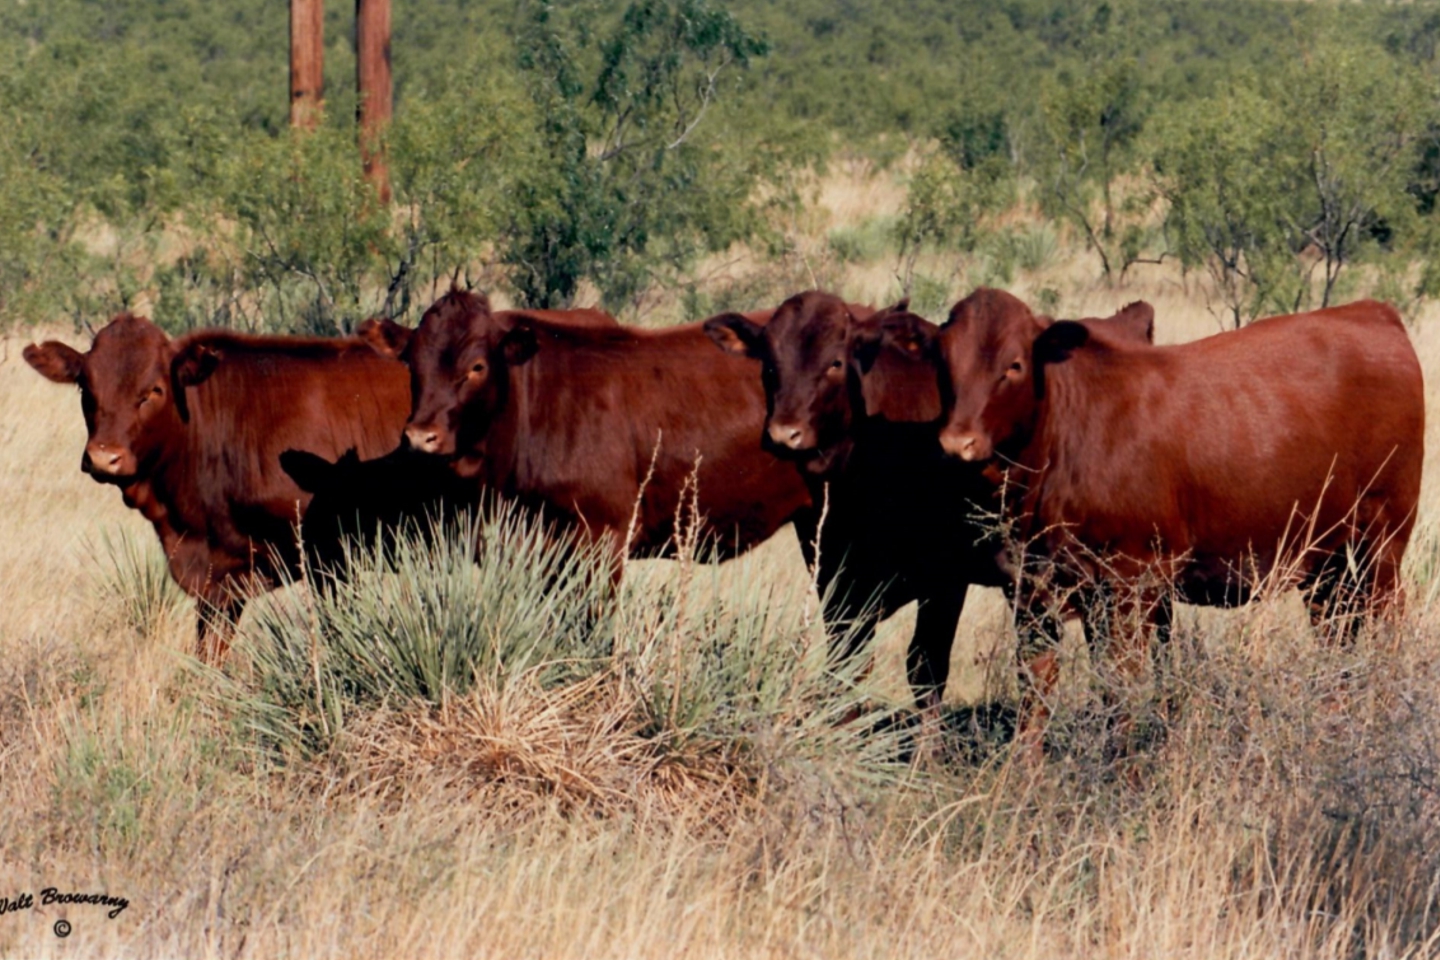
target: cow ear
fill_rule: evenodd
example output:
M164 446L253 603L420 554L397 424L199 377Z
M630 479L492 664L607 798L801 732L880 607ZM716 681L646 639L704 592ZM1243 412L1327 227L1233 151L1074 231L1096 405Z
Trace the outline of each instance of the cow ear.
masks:
M1144 301L1137 301L1128 305L1107 320L1106 325L1129 339L1154 344L1154 307Z
M190 342L178 350L172 359L170 368L172 393L177 411L183 423L188 422L190 414L186 392L187 387L199 385L209 378L218 366L221 358L219 351L211 345L197 342Z
M856 344L855 356L863 372L869 372L882 349L891 350L912 360L919 360L930 354L937 327L918 316L896 306L879 313L871 322L860 326Z
M763 327L738 313L729 313L713 317L705 321L704 330L707 336L722 350L728 353L758 359L762 358Z
M371 318L362 322L356 329L356 335L366 342L380 355L393 359L398 359L407 347L414 332L413 328L406 327L388 318Z
M279 455L280 465L301 490L316 495L332 487L331 481L337 465L316 454L307 451L295 449L287 449Z
M1084 345L1089 339L1089 330L1080 322L1064 320L1055 322L1041 332L1034 342L1032 353L1034 365L1038 367L1047 364L1060 363L1069 358L1073 351Z
M531 359L539 350L538 339L534 327L528 323L520 322L506 332L501 342L501 349L507 364L515 366L522 365Z
M25 361L44 377L56 383L77 383L83 369L83 355L69 346L57 341L47 341L39 345L31 344L24 348L23 355Z

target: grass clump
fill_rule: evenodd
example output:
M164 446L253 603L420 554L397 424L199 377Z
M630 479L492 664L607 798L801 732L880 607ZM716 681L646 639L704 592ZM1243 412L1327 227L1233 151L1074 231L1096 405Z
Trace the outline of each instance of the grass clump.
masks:
M90 542L84 550L96 559L96 601L102 608L113 612L123 624L141 636L152 636L175 614L186 600L185 594L170 574L167 558L153 538L135 534L124 528L108 527L100 529L98 543Z
M894 779L899 733L871 734L877 712L857 675L861 662L837 664L812 608L762 584L766 569L742 561L721 570L686 562L679 580L658 580L639 568L617 586L606 550L560 537L514 507L501 504L479 522L440 527L367 550L350 548L348 580L313 590L298 586L257 607L237 647L250 666L220 680L224 709L255 737L261 757L328 771L356 790L399 803L417 789L486 797L486 804L532 813L541 807L616 813L654 806L733 812L773 784L825 781L828 789Z

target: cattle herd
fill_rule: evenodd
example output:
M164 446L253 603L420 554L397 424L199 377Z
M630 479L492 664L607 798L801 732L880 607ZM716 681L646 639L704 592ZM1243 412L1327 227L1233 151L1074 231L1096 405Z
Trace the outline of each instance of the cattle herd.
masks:
M199 655L218 662L246 598L306 568L339 571L346 533L371 538L429 510L474 508L486 494L514 501L558 530L605 543L613 556L659 556L676 550L687 505L713 558L734 557L791 523L823 597L825 622L858 648L881 619L912 600L920 602L906 667L918 706L938 705L968 585L1001 586L1015 610L1027 714L1038 717L1057 672L1055 646L1065 615L1079 616L1092 646L1132 673L1169 632L1173 601L1230 606L1273 584L1299 586L1322 633L1346 635L1366 618L1388 614L1400 599L1399 566L1416 519L1423 456L1424 398L1420 364L1396 311L1377 301L1264 320L1185 345L1154 346L1152 307L1135 302L1111 317L1052 321L1005 292L982 288L958 303L938 328L899 304L877 311L810 290L774 308L655 331L624 326L600 311L493 311L483 295L453 289L428 309L417 328L370 319L351 337L324 339L198 331L173 340L146 319L122 314L99 331L86 354L53 340L24 349L25 361L50 380L79 385L88 438L80 466L153 523L176 581L199 602Z

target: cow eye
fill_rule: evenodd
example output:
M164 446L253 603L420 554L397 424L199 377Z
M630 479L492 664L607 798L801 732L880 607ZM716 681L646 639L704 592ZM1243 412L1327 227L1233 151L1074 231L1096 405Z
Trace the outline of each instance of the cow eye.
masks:
M1023 372L1023 364L1018 359L1010 364L1009 370L1010 372L1019 373Z
M843 359L838 358L833 361L831 365L831 369L838 370L842 368L844 364Z
M476 362L471 368L470 372L477 374L483 373L485 369L485 362Z

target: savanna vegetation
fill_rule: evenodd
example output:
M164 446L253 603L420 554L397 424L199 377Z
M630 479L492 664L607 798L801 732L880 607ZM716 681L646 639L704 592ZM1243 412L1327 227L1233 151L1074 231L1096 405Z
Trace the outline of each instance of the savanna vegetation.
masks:
M172 329L216 323L279 330L343 330L370 312L413 315L438 283L458 276L536 306L598 301L623 314L677 318L759 293L715 274L738 250L767 265L797 255L818 174L857 161L903 177L907 200L870 222L844 224L827 257L890 260L900 288L936 306L957 282L922 253L941 250L1003 282L1057 241L1034 233L1037 221L1088 251L1096 277L1117 284L1132 271L1168 259L1209 274L1234 323L1266 312L1334 301L1367 287L1411 305L1440 285L1431 263L1440 162L1439 14L1429 5L1081 0L736 3L690 0L581 3L437 0L398 6L393 41L398 113L389 138L396 203L377 205L355 164L352 26L343 3L327 10L326 121L313 137L293 137L286 127L286 22L264 3L62 1L0 10L3 212L0 218L0 316L6 324L98 317L139 302Z
M903 661L913 610L885 625L869 671L828 661L811 580L788 531L736 562L633 562L614 597L595 556L558 546L514 512L352 557L353 579L326 592L298 583L252 604L223 670L193 661L191 603L175 590L148 525L75 468L85 433L74 394L40 380L17 356L36 332L75 339L127 306L176 331L204 325L336 333L377 312L412 320L453 279L527 304L605 304L630 322L663 323L763 305L817 284L873 303L905 295L934 317L976 283L1001 285L1061 315L1104 315L1137 296L1155 303L1160 340L1190 339L1261 315L1373 293L1401 304L1430 382L1440 377L1432 248L1440 237L1440 6L1372 3L900 0L541 2L537 0L395 0L396 115L387 140L394 200L381 205L361 173L354 128L352 4L328 3L325 121L307 136L286 128L286 17L273 3L29 1L0 6L0 329L0 584L0 898L52 886L128 897L116 919L89 905L0 912L0 955L602 956L1419 957L1440 954L1440 607L1434 462L1407 564L1407 614L1347 646L1324 646L1289 593L1232 612L1182 608L1165 673L1120 697L1145 732L1139 748L1117 759L1103 713L1117 682L1070 629L1048 755L1037 762L1009 754L1014 640L999 592L975 591L961 624L944 736L893 719L906 696Z

